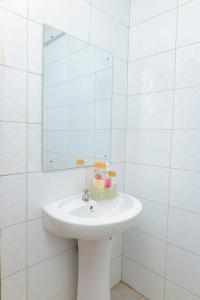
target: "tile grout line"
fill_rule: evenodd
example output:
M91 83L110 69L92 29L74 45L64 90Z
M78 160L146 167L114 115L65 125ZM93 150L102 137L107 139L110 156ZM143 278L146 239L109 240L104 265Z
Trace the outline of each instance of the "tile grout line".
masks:
M98 10L104 14L108 17L117 22L122 26L128 28L129 28L129 26L122 22L118 19L114 17L108 13L103 9L99 7L93 3L92 4L92 0L91 1L91 6Z
M28 272L28 270L35 266L36 266L52 259L65 253L67 253L71 251L77 247L72 246L72 247L69 248L58 252L52 255L45 258L44 259L30 265L28 265L25 267L21 269L1 278L2 279L4 280L19 273L24 271ZM27 290L28 292L28 289Z
M105 15L121 25L122 26L129 28L127 27L129 26L119 20L118 18L114 17L106 12L105 10L99 7L93 3L91 2L93 1L85 0L81 0L85 2L90 6L93 7L101 12ZM19 13L14 10L10 9L5 6L0 5L0 9L4 9L16 15L25 19L27 19L38 24L42 24L40 22L36 21L33 19L29 17L29 14L27 10L27 16L23 16L25 15Z
M148 300L145 296L140 293L126 283L122 281L119 282L119 283L112 288L112 290L114 290L120 285L124 286L122 288L122 289L126 289L130 291L131 295L133 291L134 295L136 292L137 296L137 300ZM120 300L127 300L125 299L120 297ZM134 296L134 299L130 298L133 300L136 300ZM115 300L117 299L113 299L111 300ZM119 300L118 297L116 298ZM121 287L120 288L121 290Z
M63 293L67 292L72 289L77 287L77 283L70 285L68 288L60 292L54 296L49 299L50 300L54 300L55 298L56 296L56 298L63 295Z
M195 0L189 0L184 3L178 4L177 2L176 6L170 8L164 11L153 16L143 20L139 22L129 26L130 28L131 29L139 25L141 25L150 21L154 19L170 12L174 10L176 10L176 8L180 8L186 5L191 3L192 2L197 1Z
M159 165L155 164L138 162L134 161L126 161L127 164L132 165L137 165L142 166L159 168L164 169L169 169L171 168L169 166ZM173 167L171 169L177 171L191 173L195 173L199 174L200 172L200 170L188 169L186 169ZM1 173L0 178L3 177L19 175L24 175L27 173L25 172L20 172L16 173L8 173L2 174ZM42 173L42 170L37 170L39 171L27 171L28 175L33 175L37 173ZM58 170L52 170L51 172L52 174L60 171L64 172L67 170L63 169L62 170L56 169ZM123 161L112 161L112 163L117 164L121 164L125 162ZM49 173L45 171L45 174L47 174ZM84 167L80 169L84 169L86 167ZM73 170L73 168L69 169L72 170ZM120 128L119 130L121 130ZM88 167L90 167L89 165Z
M127 161L128 164L132 165L136 165L149 167L153 167L166 169L170 169L170 166L162 165L160 165L152 163L139 162L135 161ZM188 169L179 168L175 167L171 167L172 170L182 171L190 173L195 173L199 174L200 172L200 170Z
M29 292L28 265L29 258L28 255L28 238L29 240L28 233L28 154L29 150L28 139L28 130L29 130L28 125L28 121L29 101L29 78L28 80L29 74L28 72L29 68L29 31L28 12L29 14L28 0L26 0L27 8L27 87L26 85L27 90L26 109L26 123L27 121L26 128L27 132L26 133L26 299L28 300L29 296Z
M127 139L127 120L128 102L128 86L129 68L129 46L130 41L129 36L130 32L130 28L128 26L128 35L127 60L126 69L127 67L127 73L126 92L126 100L125 121L126 121L125 126L125 134L124 159L124 169L123 173L124 179L123 190L124 188L124 194L126 191L126 157ZM122 256L121 263L121 281L123 277L123 259L124 255L123 251L124 243L124 232L122 232L122 241L121 252ZM130 25L131 9L131 0L129 0L129 23Z
M163 93L172 92L175 90L172 88L168 89L158 90L140 92L142 93L129 94L129 97L143 96L146 95L156 94ZM189 86L181 87L177 88L179 87L175 88L176 93L178 91L184 90L191 89L193 89L200 88L200 83L199 85Z
M149 268L145 266L140 263L139 263L127 256L123 256L128 260L131 261L140 267L148 271L153 273L158 276L164 280L168 281L190 293L195 296L199 298L200 300L200 295L196 294L190 290L188 289L187 289L174 281L170 280L171 279L166 278L158 273L154 271L153 271Z
M162 12L152 16L153 17L150 17L134 24L129 26L130 30L133 29L138 26L142 25L151 21L162 16L175 10L176 10L177 6L177 5L175 6L170 8Z
M152 53L148 55L135 58L136 59L132 59L128 62L130 63L134 63L139 61L144 60L168 53L176 50L180 50L184 48L188 48L194 46L196 46L200 44L200 40L196 41L191 43L185 44L178 46L177 45L174 47L161 51Z
M178 249L188 253L196 257L200 257L200 252L199 254L197 253L180 246L172 242L170 242L165 239L159 238L159 237L148 232L142 231L144 230L139 229L136 227L132 226L131 228L130 226L130 230L139 232L140 233L153 239L157 240L161 242L166 243L166 240L167 242L167 244L172 246Z
M166 290L166 282L167 269L167 265L168 245L168 240L169 220L170 203L171 189L171 183L172 169L172 165L173 145L173 137L174 117L175 94L176 80L176 71L177 57L176 59L177 51L176 47L177 45L178 25L178 14L179 10L178 5L178 0L177 0L176 17L176 26L175 43L174 62L174 76L173 89L174 87L173 96L172 116L172 128L171 133L170 160L170 170L168 186L168 201L167 216L166 233L165 258L164 265L165 263L164 276L164 283L163 300L165 300Z

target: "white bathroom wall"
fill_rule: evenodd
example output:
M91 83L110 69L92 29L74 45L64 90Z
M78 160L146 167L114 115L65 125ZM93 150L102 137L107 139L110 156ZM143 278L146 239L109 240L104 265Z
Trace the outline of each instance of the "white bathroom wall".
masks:
M0 186L1 208L1 286L1 300L45 300L74 299L77 277L77 251L74 241L60 239L47 232L43 227L41 217L41 207L47 203L82 191L91 177L91 169L79 169L43 173L41 161L42 149L42 94L42 23L48 24L112 52L114 56L114 81L113 94L112 165L118 170L119 189L123 191L124 183L125 136L125 117L126 105L127 83L128 28L129 18L129 0L102 1L70 0L28 0L17 1L13 0L0 0L0 8L0 127ZM121 237L116 240L112 257L111 270L111 280L113 285L121 279Z
M143 211L136 219L134 225L124 236L122 278L125 282L143 294L151 300L200 300L200 207L199 203L200 191L200 120L199 116L200 104L200 6L199 0L183 1L169 0L165 1L149 0L131 0L129 58L127 127L126 152L125 191L141 199L143 206Z

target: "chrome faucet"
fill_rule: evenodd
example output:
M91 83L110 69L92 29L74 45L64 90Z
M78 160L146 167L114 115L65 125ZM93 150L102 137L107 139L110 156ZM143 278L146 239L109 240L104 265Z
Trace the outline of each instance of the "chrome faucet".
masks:
M84 194L82 196L82 200L85 201L89 201L90 200L89 189L85 189L84 192Z

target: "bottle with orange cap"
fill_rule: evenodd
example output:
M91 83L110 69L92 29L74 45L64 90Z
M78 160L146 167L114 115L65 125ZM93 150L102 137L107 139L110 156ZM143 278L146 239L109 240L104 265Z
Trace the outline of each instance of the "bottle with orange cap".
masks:
M94 165L94 175L93 182L91 186L90 191L91 197L95 200L102 200L108 198L112 198L116 196L116 173L115 171L111 171L109 170L109 166L107 163L101 162L96 162Z
M117 187L116 176L116 174L117 176L116 171L110 170L108 173L108 177L110 181L109 196L109 198L114 198L116 196L117 192Z
M96 189L100 190L104 189L105 185L105 183L107 175L107 167L106 163L102 162L96 162L94 165L94 174L93 185Z

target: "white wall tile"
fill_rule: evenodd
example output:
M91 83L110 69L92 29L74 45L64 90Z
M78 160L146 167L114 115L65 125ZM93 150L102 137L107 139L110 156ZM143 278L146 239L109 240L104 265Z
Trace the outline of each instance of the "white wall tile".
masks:
M28 226L28 264L30 265L35 264L47 258L55 255L65 250L72 248L74 244L75 244L73 240L69 239L63 239L56 236L52 234L47 230L45 229L43 224L42 219L39 219L35 220L29 221Z
M170 142L171 136L170 131L166 130L167 131L157 130L129 130L127 133L126 157L128 162L133 162L147 164L153 164L161 166L169 167L170 163L170 152L171 140Z
M113 93L112 104L112 128L125 129L126 125L126 115L127 101L127 97L125 96L114 94Z
M137 229L142 231L143 232L156 237L164 240L166 239L167 225L167 213L168 209L166 205L159 204L151 201L143 200L145 199L140 199L143 205L143 208L140 214L135 218L133 226Z
M28 170L29 172L33 172L42 171L42 126L38 124L29 124L28 127Z
M176 9L167 13L152 19L147 22L141 24L133 27L130 29L130 33L129 38L130 38L129 47L129 60L133 60L139 58L144 57L164 51L175 48L176 28L176 14L177 16Z
M2 145L0 153L0 175L3 175L17 173L22 173L26 171L26 125L21 123L0 123L0 138Z
M195 294L200 295L200 288L199 284L200 272L200 256L194 255L181 249L171 245L168 245L167 254L167 262L166 277L181 286L185 288L194 292Z
M127 163L126 166L126 185L125 183L126 192L135 196L135 197L139 197L151 200L162 203L168 203L169 184L170 170L171 169L145 165L141 165L132 163Z
M177 1L175 0L167 0L163 2L155 0L147 1L149 0L136 1L138 0L131 0L131 8L130 15L131 13L130 21L130 25L136 24L143 21L153 17L167 11L168 10L176 7L177 3Z
M178 18L177 39L177 46L182 46L188 44L189 44L200 41L200 21L199 17L200 11L200 4L198 0L194 1L192 1L186 5L179 7L178 12Z
M5 9L0 8L1 28L1 41L0 60L0 64L17 68L25 70L27 69L27 20L24 18L15 14Z
M127 91L128 69L127 63L119 59L115 58L114 57L113 72L113 92L116 93L124 95L128 94L127 93Z
M200 255L200 241L198 238L200 235L200 219L199 214L188 212L178 209L174 208L170 208L169 210L168 225L168 241L174 244L187 250L197 254Z
M199 300L199 297L198 297L194 295L188 291L184 289L169 281L166 281L165 286L165 296L164 300L175 300L173 299L180 300Z
M62 171L58 171L47 173L41 173L43 172L29 174L28 179L29 188L28 192L29 200L28 210L29 214L29 218L35 218L41 216L41 210L43 206L53 201L55 201L68 196L71 196L78 193L82 193L85 186L85 169L73 169L75 170Z
M122 264L121 261L121 257L120 257L113 259L111 263L111 265L110 282L111 288L117 284L121 281L121 268Z
M129 65L128 89L129 95L133 95L141 93L151 92L172 89L174 85L174 63L175 59L174 50L166 53L143 59L132 62Z
M174 110L174 117L173 128L178 129L200 129L200 127L199 108L200 88L196 87L198 88L192 88L180 90L175 91Z
M1 293L1 299L4 300L10 300L17 299L24 300L28 299L26 297L26 271L22 271L22 272L17 273L8 277L7 278L2 280Z
M124 192L124 188L125 176L124 177L125 173L125 163L113 163L112 165L111 163L111 168L116 171L117 175L116 179L117 185L117 190L120 192Z
M199 171L200 169L200 158L199 154L200 144L200 132L198 131L188 130L183 130L181 131L177 130L173 132L172 151L172 167L174 168L178 168L182 169Z
M113 243L112 250L111 259L118 258L120 255L121 257L122 249L122 234L118 234L120 235L113 236Z
M26 175L24 174L17 174L19 175L5 176L0 177L0 197L1 209L0 224L1 228L7 226L8 226L22 222L26 220Z
M85 40L89 40L89 12L90 6L89 2L82 0L63 0L53 1L49 2L48 0L29 0L29 18L40 23L44 23L59 29L63 31L76 36Z
M42 76L30 73L28 75L28 122L31 123L42 123Z
M182 209L191 210L191 211L200 213L200 203L198 200L198 196L200 193L200 174L197 172L193 172L178 170L172 170L171 177L170 199L170 205L181 208Z
M111 140L112 138L111 145L111 158L112 162L123 162L125 159L125 139L126 141L125 135L125 131L123 130L113 129L112 131L112 135Z
M43 49L43 29L42 25L36 23L31 21L28 21L28 70L31 72L39 74L42 74L42 70L43 66L42 67Z
M178 49L176 53L176 88L181 88L195 86L200 85L200 46L199 44L196 44L189 46Z
M192 1L190 0L178 0L178 5L182 5L186 3Z
M0 100L1 104L0 111L0 121L7 121L26 122L26 114L27 92L27 73L23 71L13 69L5 67L0 67L0 79L3 84L3 88L0 89Z
M164 292L164 279L158 275L151 271L146 269L127 258L123 258L122 280L142 294L150 299L157 300L159 300L163 298Z
M172 116L173 96L173 92L164 92L160 93L153 93L142 95L133 96L129 96L128 100L127 117L127 128L130 129L168 129L172 128Z
M148 235L131 228L126 232L124 236L123 247L123 254L133 260L137 263L152 270L153 271L158 273L163 276L165 271L165 255L166 243L156 238L148 236Z
M91 0L92 4L93 4L101 9L114 18L126 25L129 25L129 13L130 5L129 0L102 0Z
M16 225L2 230L1 249L2 260L1 261L1 273L2 277L5 277L12 274L22 270L26 267L26 223L21 223L23 224Z
M30 300L35 300L35 299L39 300L50 299L60 293L64 291L75 283L77 278L77 259L76 255L72 249L66 252L56 256L41 263L33 266L28 270L28 277L29 283L28 292L28 296Z
M97 46L101 47L111 52L116 56L123 59L127 60L128 48L128 28L125 26L110 18L99 10L93 7L92 6L91 15L91 42Z
M67 290L52 298L51 300L67 300L65 299L72 300L76 300L77 298L77 289L76 285L74 286L67 289Z
M27 16L27 0L21 0L18 2L17 2L14 0L1 0L0 2L0 6L3 7L4 7L12 11L25 17Z

